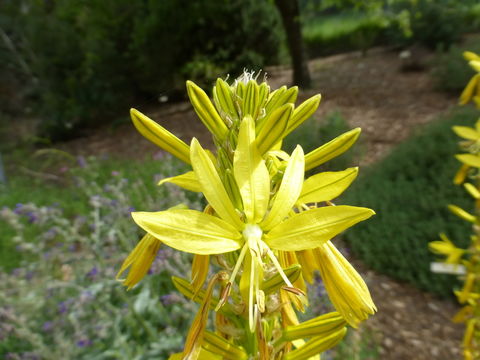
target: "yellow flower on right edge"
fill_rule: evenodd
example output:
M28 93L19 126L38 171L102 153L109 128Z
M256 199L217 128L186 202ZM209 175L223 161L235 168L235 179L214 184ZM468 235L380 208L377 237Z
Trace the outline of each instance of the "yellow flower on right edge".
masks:
M454 184L463 185L468 194L472 197L475 205L475 210L473 214L455 205L448 205L450 211L462 219L472 224L473 233L470 238L470 246L466 249L459 248L444 234L440 234L441 240L431 242L429 246L432 252L445 257L445 263L456 265L457 270L464 270L464 274L459 278L464 281L462 289L454 292L459 302L464 307L453 317L454 322L464 323L466 328L462 345L465 360L480 360L480 118L473 127L461 126L454 126L453 131L463 139L459 144L464 153L454 155L462 164L454 178ZM473 100L477 107L480 108L480 58L477 54L470 52L464 52L464 57L472 68L478 72L469 82L460 97L459 103L463 105Z

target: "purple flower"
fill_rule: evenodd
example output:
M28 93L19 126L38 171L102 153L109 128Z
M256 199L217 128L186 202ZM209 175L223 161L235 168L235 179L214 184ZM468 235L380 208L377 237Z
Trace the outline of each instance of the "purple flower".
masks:
M77 163L79 167L84 168L87 166L87 162L84 156L78 156L77 159Z
M47 332L52 330L54 326L54 323L51 321L46 321L42 326L42 330Z
M119 176L120 174L120 172L119 171L115 171L115 170L111 172L111 175L114 176Z
M98 273L98 269L95 265L87 274L87 277L92 278L94 278Z
M22 212L22 209L24 205L21 203L17 203L14 210L14 213L19 214L23 213Z
M38 216L33 212L29 212L25 215L27 215L29 223L34 223L38 220Z
M92 341L90 339L84 338L79 340L78 340L76 344L77 344L78 347L87 347L91 345L92 345Z

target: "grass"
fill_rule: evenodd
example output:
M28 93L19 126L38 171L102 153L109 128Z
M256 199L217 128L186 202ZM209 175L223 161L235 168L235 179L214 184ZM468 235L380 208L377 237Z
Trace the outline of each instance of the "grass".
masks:
M365 49L373 45L377 40L385 27L384 21L380 18L356 12L343 12L345 13L319 17L309 21L303 26L303 36L309 52L311 56L316 56L329 54L352 50Z

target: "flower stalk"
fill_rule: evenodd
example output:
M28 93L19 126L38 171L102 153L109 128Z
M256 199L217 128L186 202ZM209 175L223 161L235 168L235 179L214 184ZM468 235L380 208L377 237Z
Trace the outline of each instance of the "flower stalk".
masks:
M357 176L358 168L321 173L305 179L305 172L348 150L359 136L360 128L344 134L306 155L299 144L291 155L281 150L283 139L314 113L320 102L319 94L294 107L299 89L282 87L272 92L266 82L258 83L253 73L246 72L231 84L219 78L213 90L213 103L206 93L191 81L187 82L187 91L196 113L212 135L216 152L205 150L195 137L188 146L159 125L136 110L132 110L133 123L145 137L191 166L192 171L164 179L158 185L170 182L187 190L202 193L208 203L203 212L182 208L173 208L165 211L132 213L133 219L147 234L122 265L119 275L129 270L124 284L130 288L140 281L152 261L153 246L145 247L146 241L194 254L191 281L173 277L173 282L180 292L201 305L187 338L184 352L172 355L170 359L309 359L334 346L345 336L347 324L356 327L376 310L366 285L360 276L329 240L353 225L374 215L372 209L343 205L335 207L331 201L345 190ZM325 315L302 324L298 320L295 309L303 312L308 305L308 295L305 280L312 282L314 271L319 271L326 285L331 299L338 312ZM216 313L213 331L207 330L209 311ZM202 289L211 273L207 289Z

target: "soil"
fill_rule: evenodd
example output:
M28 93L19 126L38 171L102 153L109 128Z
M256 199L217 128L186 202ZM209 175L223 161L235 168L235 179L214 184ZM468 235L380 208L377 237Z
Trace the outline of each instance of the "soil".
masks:
M361 127L365 153L359 165L368 165L384 157L394 145L405 139L421 125L430 122L457 103L457 98L435 91L428 70L416 71L401 71L406 64L396 51L387 49L371 49L365 58L358 53L345 54L311 61L309 65L313 79L313 89L301 92L298 99L303 100L317 93L322 93L322 103L314 117L320 121L330 111L339 110L352 127ZM378 313L365 322L364 329L372 330L380 345L380 358L388 360L442 360L461 359L460 347L463 330L462 326L453 324L449 321L459 308L453 300L442 300L408 285L369 270L356 260L352 259L366 280L378 309ZM140 136L130 124L113 129L104 129L86 138L75 140L61 146L74 154L97 155L106 153L135 158L156 153L158 149ZM178 104L154 105L149 109L139 109L187 142L195 135L206 145L210 138L187 102ZM283 67L267 68L269 83L273 89L291 82L292 74L290 69ZM421 69L428 61L429 53L422 52L415 61L413 68Z

